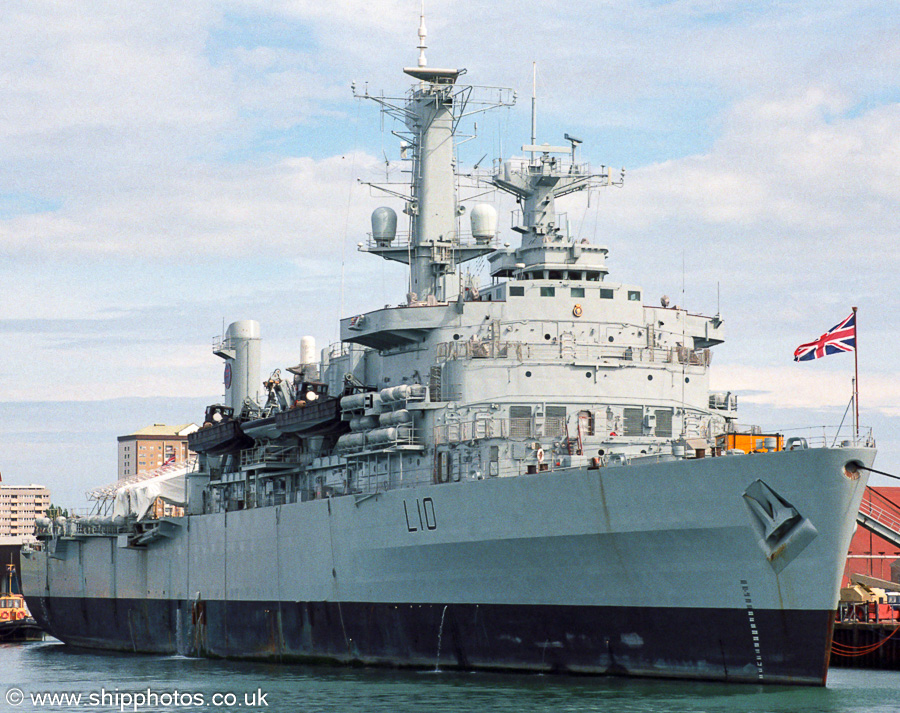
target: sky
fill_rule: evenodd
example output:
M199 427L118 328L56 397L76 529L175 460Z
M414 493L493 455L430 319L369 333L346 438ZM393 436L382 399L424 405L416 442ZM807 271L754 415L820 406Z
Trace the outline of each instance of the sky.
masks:
M0 7L0 331L0 471L4 483L44 483L58 504L83 507L85 490L116 480L116 437L150 424L198 422L204 405L221 397L221 366L210 345L226 324L242 318L261 322L264 372L297 363L301 335L313 335L321 349L338 338L337 318L403 301L406 290L402 270L357 251L374 207L387 202L357 180L401 179L398 143L374 103L355 99L350 88L401 97L411 84L400 69L417 63L418 0L233 0L178 2L6 0ZM566 131L581 138L580 159L625 170L625 183L567 203L569 222L578 235L609 247L609 280L641 285L651 305L663 295L694 312L723 315L728 340L714 350L712 387L738 393L740 421L776 430L839 425L852 394L853 355L793 363L794 347L817 337L858 307L860 424L872 429L880 451L875 467L900 475L900 320L897 315L900 211L900 9L897 2L579 1L427 1L428 64L466 69L465 82L516 90L517 105L482 114L464 131L477 137L458 148L461 168L515 154L529 141L533 65L536 69L538 142L560 145Z

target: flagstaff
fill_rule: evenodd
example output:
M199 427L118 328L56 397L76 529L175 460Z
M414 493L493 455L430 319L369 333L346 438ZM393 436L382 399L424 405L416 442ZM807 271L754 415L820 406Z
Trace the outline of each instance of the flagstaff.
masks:
M857 306L852 307L854 327L854 376L853 393L855 412L855 436L858 440L859 432L859 410L858 395L859 391L858 384L858 335Z
M829 355L842 353L850 351L854 351L854 375L852 393L852 398L854 403L855 431L855 438L858 439L859 431L858 380L857 335L857 307L853 306L851 315L823 334L816 340L801 345L794 351L794 361L809 361Z

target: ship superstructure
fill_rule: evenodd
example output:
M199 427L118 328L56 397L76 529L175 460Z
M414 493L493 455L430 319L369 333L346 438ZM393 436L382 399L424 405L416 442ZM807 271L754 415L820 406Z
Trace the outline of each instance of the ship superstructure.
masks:
M316 355L310 339L303 338L300 363L260 381L260 325L250 320L233 323L213 350L225 363L225 402L208 407L203 428L189 438L199 464L162 489L119 489L114 506L92 518L44 528L44 547L23 559L29 603L44 627L65 642L102 648L257 658L315 659L411 666L443 666L607 673L789 683L822 683L844 556L874 450L865 443L830 449L737 425L735 395L709 392L710 349L723 341L722 319L668 305L649 306L641 287L608 279L607 249L571 235L555 201L563 196L622 182L620 176L575 160L579 140L567 136L570 145L525 144L522 158L499 160L480 183L515 197L516 248L499 242L497 210L485 202L468 207L459 197L454 140L462 117L491 103L472 104L475 88L460 85L462 70L427 67L421 29L419 66L403 70L416 82L403 101L371 96L400 121L412 181L406 191L389 188L410 228L400 233L396 209L377 208L364 252L410 265L403 303L342 319L341 342ZM130 506L161 496L187 508L185 517L153 520ZM477 288L459 265L482 255L489 262L490 283ZM509 93L495 91L494 102L509 103Z
M236 489L225 483L216 503L244 499L240 488L282 494L299 491L337 495L367 493L405 486L532 473L562 466L624 464L633 459L669 459L709 448L714 435L726 432L735 417L736 398L730 394L708 394L709 348L722 341L722 320L667 306L647 307L640 287L607 281L606 249L571 236L554 208L557 197L610 184L609 170L594 174L589 165L574 162L576 142L567 147L530 144L521 148L533 157L500 161L483 182L515 196L520 205L513 230L522 235L517 248L497 245L497 211L491 204L477 203L471 211L471 234L459 228L467 209L458 198L452 135L474 89L457 85L461 70L416 67L404 71L418 81L401 107L384 97L370 97L405 124L404 144L411 166L412 183L400 211L408 217L409 233L397 234L398 212L387 206L376 209L366 252L410 265L405 303L341 320L341 344L322 355L320 390L340 399L342 427L332 423L331 438L306 439L279 423L287 418L270 413L268 431L253 421L242 429L247 435L275 438L305 466L302 477L266 474L265 483L241 477ZM266 403L282 414L295 408L306 382L298 374L293 383L266 381L275 396ZM467 284L458 271L463 262L487 254L492 283L479 289ZM239 415L246 392L231 406Z

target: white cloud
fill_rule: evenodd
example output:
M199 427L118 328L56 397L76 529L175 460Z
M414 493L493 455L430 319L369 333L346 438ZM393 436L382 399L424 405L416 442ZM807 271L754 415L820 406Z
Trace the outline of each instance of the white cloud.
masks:
M852 364L845 373L816 369L809 364L794 364L782 367L768 366L729 365L721 365L712 373L711 389L739 393L741 402L781 409L803 409L807 410L842 409L847 406L852 394ZM860 379L860 406L864 411L875 411L887 416L900 417L900 381L892 374L863 373Z
M407 0L379 0L375 2L363 0L344 0L338 3L326 4L312 0L232 0L231 5L235 8L250 12L262 14L278 14L289 17L295 17L329 30L380 32L387 31L401 33L407 23L402 22L404 18L412 22L417 20L420 3Z
M377 160L364 154L350 153L317 161L309 158L290 158L254 166L185 166L181 175L148 176L145 185L125 195L97 196L92 203L30 215L22 215L0 222L0 249L13 253L87 255L99 258L105 255L130 256L148 260L172 260L177 253L188 260L239 255L251 244L255 250L289 251L314 257L328 254L341 242L348 217L357 232L366 225L374 202L368 198L368 190L355 184L355 177L370 175Z
M207 90L217 82L216 72L201 59L206 25L213 17L200 3L189 6L85 3L71 4L37 1L7 4L0 15L4 32L4 109L0 133L8 137L24 137L76 128L129 128L161 124L205 123L222 121L223 108Z
M809 87L794 94L745 100L731 109L722 121L722 134L708 153L660 163L629 173L627 195L618 201L617 218L628 217L632 227L645 227L670 218L693 219L710 226L725 226L779 231L778 239L792 243L826 231L832 237L855 238L861 230L885 248L900 220L900 184L895 180L900 154L900 105L888 105L858 115L850 113L850 100L819 87Z

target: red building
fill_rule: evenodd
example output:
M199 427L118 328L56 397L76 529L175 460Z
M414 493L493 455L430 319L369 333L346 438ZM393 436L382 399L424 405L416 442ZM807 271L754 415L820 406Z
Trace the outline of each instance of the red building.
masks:
M859 525L851 543L846 566L843 586L847 585L847 576L851 573L863 574L885 580L897 582L900 590L900 547L878 536ZM900 519L900 487L878 487L867 489L860 510L864 512L888 512L895 518Z

